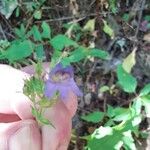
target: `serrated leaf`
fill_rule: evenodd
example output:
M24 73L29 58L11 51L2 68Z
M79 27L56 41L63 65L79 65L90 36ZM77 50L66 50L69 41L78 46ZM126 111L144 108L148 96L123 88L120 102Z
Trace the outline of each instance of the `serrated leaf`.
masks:
M89 114L85 116L82 116L81 118L86 121L96 123L100 123L98 122L102 121L103 117L104 117L104 113L102 112L96 111L94 112Z
M36 57L36 58L41 60L44 59L45 55L43 46L44 45L41 44L37 45L35 49Z
M150 83L148 84L146 84L144 88L140 91L140 96L142 96L146 95L150 93Z
M25 39L26 35L25 36L26 31L24 26L25 25L21 24L20 28L21 29L15 28L15 33L19 38L24 39Z
M119 84L125 92L131 93L135 92L137 86L137 82L136 78L135 78L130 74L125 71L122 67L122 65L118 65L117 69L117 73L118 81Z
M63 48L71 46L78 47L78 44L72 40L67 37L67 36L59 34L60 35L58 35L53 38L52 38L50 42L54 49L57 50L63 50Z
M43 32L41 34L43 38L46 38L51 39L51 31L50 27L46 22L42 22L41 28L42 26Z
M32 29L32 33L35 41L41 41L42 40L41 35L41 34L38 29L38 27L34 25Z
M90 19L85 25L83 28L83 30L89 31L92 32L95 30L95 19Z
M34 46L32 42L30 40L26 40L22 42L18 42L11 44L11 46L10 47L6 49L7 50L3 52L1 56L0 54L0 59L8 59L10 63L11 62L12 62L20 60L25 58L31 55L33 51Z
M103 22L104 24L103 31L107 34L113 39L114 37L114 31L113 30L104 19Z
M109 55L107 51L106 53L106 51L94 48L89 50L89 55L93 57L97 57L102 59L106 59Z
M136 63L135 57L136 49L134 49L124 60L122 66L124 70L128 73L132 72L131 71L131 70Z
M80 47L76 49L72 52L71 52L69 57L68 57L71 63L72 62L77 62L87 57L88 51L86 48L80 46Z

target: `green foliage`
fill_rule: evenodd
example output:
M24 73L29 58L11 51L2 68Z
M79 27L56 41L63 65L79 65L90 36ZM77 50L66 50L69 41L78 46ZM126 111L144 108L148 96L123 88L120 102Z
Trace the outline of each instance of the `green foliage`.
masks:
M132 72L131 71L131 70L136 63L135 56L136 50L133 50L124 60L122 66L124 70L128 73Z
M43 38L51 39L51 30L49 26L46 22L43 22L41 26L43 30L43 32L41 34Z
M113 39L114 37L114 31L113 30L104 19L103 22L104 24L103 31L107 34Z
M145 86L140 92L140 96L142 96L150 94L150 83L146 85Z
M36 10L33 15L35 19L41 19L42 15L42 12L40 10Z
M85 116L82 116L81 118L86 121L96 123L100 123L98 122L102 121L103 117L104 117L104 113L103 112L95 111L94 112L89 114Z
M146 20L150 22L150 15L147 15L143 18Z
M135 139L133 138L134 136L138 137L138 136L143 133L139 131L139 126L143 118L141 112L143 109L146 113L147 117L150 117L150 89L150 84L147 84L139 93L133 100L129 108L117 107L115 108L109 105L108 105L106 113L104 117L100 122L105 123L104 126L101 126L96 129L95 130L90 136L90 138L87 138L87 144L85 148L85 149L90 150L88 149L95 150L99 149L104 150L106 149L117 150L123 149L128 150L136 150ZM81 118L88 121L90 121L94 118L94 123L99 122L99 117L97 117L97 116L98 111L96 114L91 114L87 116L84 116L87 118ZM104 90L105 92L105 87ZM106 90L107 92L107 87Z
M107 59L109 55L106 51L94 48L90 50L89 53L90 56L99 58L103 59Z
M118 82L122 89L126 92L131 93L135 92L137 86L137 82L135 78L130 74L125 71L122 66L123 65L119 65L117 68L117 72Z
M8 59L10 63L20 60L21 60L31 55L33 51L34 47L33 42L32 44L30 40L26 40L22 41L18 42L19 41L12 42L12 44L5 50L7 51L3 51L0 56L0 59Z
M83 30L93 32L95 29L95 19L92 19L88 21L83 28Z
M130 17L128 13L124 13L122 17L122 19L126 22L128 22Z
M108 0L109 4L109 7L110 9L114 14L117 13L117 0Z
M67 37L67 36L60 34L58 35L57 35L53 38L52 38L50 42L54 49L56 50L60 50L60 51L67 47L71 46L78 47L78 44L72 40Z

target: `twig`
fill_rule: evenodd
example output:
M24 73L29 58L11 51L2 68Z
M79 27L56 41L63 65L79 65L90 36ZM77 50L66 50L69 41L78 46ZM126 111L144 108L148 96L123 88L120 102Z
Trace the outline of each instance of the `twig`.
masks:
M75 16L69 16L67 17L58 18L54 19L50 19L44 20L45 22L49 22L62 21L68 20L75 19ZM76 18L80 20L81 18L81 20L87 17L97 16L96 15L98 14L96 13L90 13L92 14L87 14L86 16L86 14L78 16L78 17ZM113 14L110 12L105 12L103 13L98 13L100 14L104 14L102 15L109 14ZM40 21L36 21L36 23L39 23L43 21L43 20L38 20Z
M91 77L93 72L94 72L95 69L97 64L98 64L99 60L96 60L94 63L94 64L89 73L86 80L86 84L85 84L86 86L89 81L90 77Z
M5 33L3 31L1 24L0 25L0 31L2 34L4 39L7 40Z
M141 21L144 8L145 2L145 0L142 0L141 11L140 9L138 20L138 25L136 29L135 36L136 41L137 39L137 38L139 31Z

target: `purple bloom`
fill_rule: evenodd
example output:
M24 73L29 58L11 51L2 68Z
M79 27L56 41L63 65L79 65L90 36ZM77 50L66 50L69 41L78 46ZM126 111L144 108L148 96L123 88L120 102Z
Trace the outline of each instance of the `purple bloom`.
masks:
M71 66L68 66L64 68L62 64L61 65L60 63L56 65L49 74L49 78L46 82L45 84L45 88L44 93L46 97L50 99L51 98L52 98L56 91L59 91L61 101L62 100L66 100L67 97L69 92L71 91L78 96L82 96L82 94L76 84L74 80L74 76L73 69Z

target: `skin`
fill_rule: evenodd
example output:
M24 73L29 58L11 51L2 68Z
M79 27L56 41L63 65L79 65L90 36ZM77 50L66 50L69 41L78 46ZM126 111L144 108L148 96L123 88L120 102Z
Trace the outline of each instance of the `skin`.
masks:
M71 130L72 127L71 120L75 113L77 108L77 97L72 92L68 93L68 99L65 103L60 100L52 107L47 109L44 114L47 119L51 120L55 128L45 125L39 127L33 117L31 113L31 106L32 104L28 98L23 93L24 80L30 78L30 76L34 74L34 70L32 66L27 67L22 69L22 71L18 70L6 65L0 65L0 123L0 150L27 150L25 149L32 150L67 150L68 145L70 140ZM43 64L45 69L44 73L48 73L48 63Z

